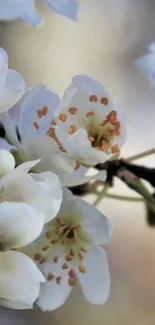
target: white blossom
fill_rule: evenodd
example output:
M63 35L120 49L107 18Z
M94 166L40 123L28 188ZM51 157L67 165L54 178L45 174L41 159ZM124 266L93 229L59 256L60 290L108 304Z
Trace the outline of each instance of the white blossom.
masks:
M75 76L72 81L72 83L67 89L61 101L58 109L59 113L58 119L56 119L57 128L55 129L56 135L61 144L66 151L76 157L76 158L83 166L93 166L99 163L102 163L108 160L120 152L120 147L125 143L125 129L124 120L122 116L122 111L115 106L110 96L100 82L87 76Z
M62 206L56 218L45 227L42 236L31 247L31 254L43 273L47 281L45 284L41 285L41 289L37 304L43 310L53 310L61 306L67 298L75 284L79 281L83 292L87 300L93 304L104 304L108 297L110 286L110 279L107 259L105 252L101 246L107 243L111 239L113 225L110 220L103 215L95 208L79 198L74 198L70 191L64 188Z

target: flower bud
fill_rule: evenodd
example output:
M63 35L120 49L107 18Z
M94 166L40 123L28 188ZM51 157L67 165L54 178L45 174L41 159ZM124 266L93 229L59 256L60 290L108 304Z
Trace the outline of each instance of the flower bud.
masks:
M0 149L0 177L1 177L10 172L13 171L13 170L15 166L15 160L12 154L8 151L4 149Z

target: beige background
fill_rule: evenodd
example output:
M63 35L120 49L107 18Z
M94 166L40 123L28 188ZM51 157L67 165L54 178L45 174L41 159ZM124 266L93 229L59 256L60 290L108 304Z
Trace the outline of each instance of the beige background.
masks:
M0 25L0 44L9 52L10 66L20 71L27 82L34 84L44 83L61 94L73 75L80 73L86 73L101 80L110 92L115 100L122 106L126 115L128 131L128 141L122 152L123 157L153 147L155 140L155 92L150 87L148 82L133 64L133 57L146 53L148 44L155 39L155 0L81 0L80 21L76 24L64 18L51 14L41 5L40 8L45 17L45 25L36 30L19 22ZM115 222L115 230L112 240L107 249L111 274L111 292L108 302L103 306L92 306L87 303L82 296L79 287L75 289L65 306L52 313L44 313L37 310L24 312L12 311L1 309L0 314L0 325L41 325L45 324L91 325L97 324L102 325L155 325L155 230L148 227L145 222L145 212L142 203L121 203L107 199L98 207ZM118 193L129 193L125 187L118 183L114 191ZM151 166L155 164L155 157L141 161Z

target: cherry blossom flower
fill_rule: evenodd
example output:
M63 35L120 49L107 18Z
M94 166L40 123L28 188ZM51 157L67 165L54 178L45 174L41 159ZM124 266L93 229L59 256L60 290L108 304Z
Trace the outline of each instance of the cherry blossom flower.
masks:
M113 226L110 220L107 218L95 208L79 198L74 198L70 191L64 188L63 197L63 201L59 212L56 218L45 226L42 236L31 246L31 255L34 259L46 278L47 282L41 286L41 291L37 303L42 310L53 310L59 307L64 303L71 291L79 280L82 290L87 300L93 304L104 304L109 294L110 280L108 264L105 252L101 246L107 243L111 238Z
M55 130L56 135L64 150L76 157L78 162L85 166L93 166L99 163L102 163L112 158L116 154L120 153L120 147L125 141L125 128L121 110L115 106L111 98L101 83L87 76L75 76L72 81L72 83L67 89L61 101L58 109L59 111L59 115L55 122L57 126Z

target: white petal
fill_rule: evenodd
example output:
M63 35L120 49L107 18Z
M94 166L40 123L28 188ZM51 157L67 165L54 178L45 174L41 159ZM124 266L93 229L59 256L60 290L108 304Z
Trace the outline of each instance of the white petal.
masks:
M72 83L79 89L80 89L89 95L91 95L95 94L100 99L103 97L107 97L109 102L108 105L111 109L111 111L113 107L114 109L114 104L111 97L103 85L98 81L86 75L78 75L74 77L73 76Z
M4 87L7 75L8 67L8 56L6 52L3 48L0 48L0 93L1 91L1 87Z
M78 278L80 282L83 293L87 300L92 304L104 304L106 301L109 295L110 287L110 278L108 264L107 258L105 253L103 249L101 248L97 248L92 251L93 252L89 252L85 255L84 264L85 268L86 266L86 272L87 273L83 274L79 272L78 274Z
M36 159L41 158L41 162L36 167L36 171L41 172L48 171L52 171L58 175L59 176L69 173L73 171L75 166L75 159L71 156L59 150L55 141L51 138L47 136L35 136L31 138L29 142L23 144L23 147L26 154L30 159Z
M47 281L46 283L41 285L41 288L37 304L43 311L48 311L53 310L58 308L62 305L64 304L70 293L72 288L68 283L68 270L63 270L62 266L65 262L63 258L64 257L60 258L58 263L50 262L43 264L43 270L45 277L46 278L49 273L51 273L57 277L57 276L61 276L62 278L60 285L57 284L55 280L51 281Z
M95 171L94 173L90 175L89 170L92 168L89 168L82 166L78 168L78 169L71 173L66 175L63 176L65 177L61 177L61 182L63 186L71 187L79 185L81 185L92 180L100 180L104 182L106 182L105 181L107 177L107 172L103 170L99 172Z
M70 18L74 20L77 20L78 6L78 4L76 0L47 0L47 3L50 9L51 9L57 13Z
M0 111L1 113L7 111L17 103L24 94L24 93L26 89L26 85L22 77L19 73L14 70L9 69L8 72L5 85L3 92L3 97L1 97L0 104Z
M2 306L12 309L20 310L27 309L32 309L33 307L33 303L28 304L27 302L27 304L19 301L6 299L1 299L0 297L0 306Z
M34 262L28 257L21 253L12 251L2 252L0 254L0 297L6 299L14 300L22 303L30 305L37 299L39 293L40 287L40 282L44 282L44 278L42 274L36 266Z
M70 136L66 135L62 130L60 126L59 128L56 129L56 134L59 140L67 151L71 154L76 157L76 159L86 166L93 166L100 162L104 162L108 159L108 155L106 153L93 148L88 138L87 132L83 129L79 129L77 132Z
M81 217L81 224L89 235L94 245L102 245L108 243L111 238L113 229L113 225L112 221L105 216L97 209L93 206L83 200L79 198L76 198L75 200L77 212L78 210Z
M24 163L23 163L16 168L16 172L21 173L19 172L23 173L27 173L40 162L40 159L36 159L38 160L28 161Z
M23 101L20 107L19 131L20 136L22 141L27 141L31 136L36 135L44 135L48 130L51 124L51 122L53 118L56 111L56 108L59 102L59 98L58 95L49 90L44 86L40 86L28 92ZM46 115L39 118L37 114L37 111L46 106L48 110ZM37 130L34 129L34 122L37 122L39 126L39 129Z
M39 186L38 187L35 192L36 196L36 198L33 203L33 200L34 194L29 202L30 203L39 211L41 211L44 215L44 222L48 222L54 218L57 214L60 208L62 200L62 191L61 184L57 175L51 172L44 172L44 173L37 175L39 174L31 174L31 175L36 181L36 186Z
M6 0L4 1L0 1L0 20L11 20L24 17L23 18L23 20L33 22L31 23L35 25L37 21L39 24L39 17L40 17L37 12L37 11L34 6L35 6L34 0Z
M37 238L40 234L43 228L44 221L44 217L40 214L34 209L30 206L24 203L6 202L0 204L0 243L1 249L5 249L26 246Z

